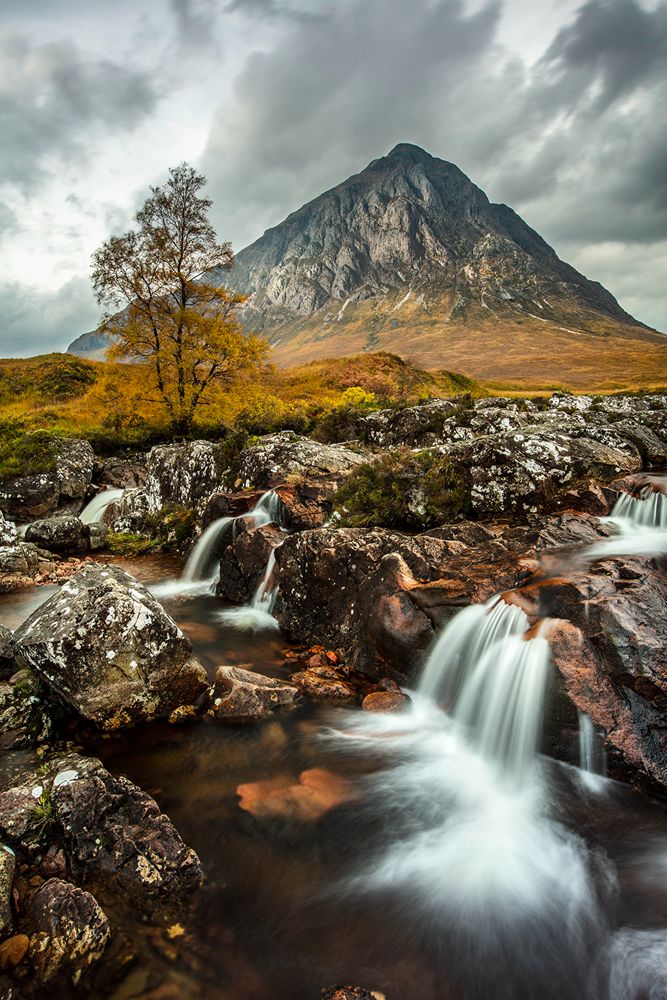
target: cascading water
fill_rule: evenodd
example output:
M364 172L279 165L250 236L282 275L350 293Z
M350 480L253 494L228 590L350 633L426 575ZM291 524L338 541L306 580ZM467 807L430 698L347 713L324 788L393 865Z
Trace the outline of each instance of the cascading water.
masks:
M176 581L167 581L152 588L155 595L161 597L169 597L181 594L202 594L214 592L218 577L218 563L224 537L230 532L234 533L240 520L252 520L256 526L280 520L282 504L279 496L271 489L262 495L253 509L245 514L234 517L228 516L217 519L208 526L197 541L188 558L180 579Z
M101 492L91 499L79 515L79 519L85 524L101 523L108 507L120 499L124 493L124 489L109 489Z
M582 773L582 779L587 786L595 790L603 788L603 779L606 774L606 755L603 739L597 731L593 722L586 713L578 711L579 729L578 735L579 751L579 767Z
M222 621L237 628L253 630L278 628L278 624L273 615L278 592L278 585L275 578L276 556L275 547L271 552L262 578L249 604L238 608L227 609L221 613L220 617Z
M650 486L645 486L638 498L625 493L619 496L609 517L602 519L616 528L617 534L588 548L583 554L586 559L600 559L619 555L657 555L667 553L667 496Z

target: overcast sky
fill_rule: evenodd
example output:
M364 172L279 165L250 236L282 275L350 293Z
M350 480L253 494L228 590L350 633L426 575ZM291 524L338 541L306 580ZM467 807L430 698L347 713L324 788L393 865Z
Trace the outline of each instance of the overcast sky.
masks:
M104 238L131 225L133 212L170 166L187 159L207 174L218 234L240 249L284 216L402 142L413 142L458 165L495 200L511 204L567 261L608 287L626 309L645 322L667 331L667 0L420 0L4 0L0 2L0 353L5 356L63 350L74 337L94 327L99 319L89 280L90 255Z

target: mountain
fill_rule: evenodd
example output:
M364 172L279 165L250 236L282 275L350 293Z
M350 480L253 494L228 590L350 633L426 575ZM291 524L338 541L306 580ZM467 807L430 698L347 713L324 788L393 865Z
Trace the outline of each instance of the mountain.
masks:
M509 207L493 203L459 168L411 144L399 144L386 156L371 162L363 171L305 205L237 255L232 271L209 276L249 295L242 317L247 330L263 333L273 346L273 359L281 366L372 350L391 350L427 368L451 368L479 378L589 386L646 384L660 376L667 381L667 338L633 319L602 285L583 276L557 256L554 250ZM68 350L85 355L100 349L96 334L77 339Z

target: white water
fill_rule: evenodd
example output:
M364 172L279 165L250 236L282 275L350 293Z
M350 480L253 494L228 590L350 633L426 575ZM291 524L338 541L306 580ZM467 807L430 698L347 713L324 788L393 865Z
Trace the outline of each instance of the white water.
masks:
M276 552L275 547L270 554L264 574L249 604L238 608L228 609L222 612L220 616L221 620L240 629L257 630L271 628L278 628L278 624L273 614L278 594L278 584L275 578Z
M582 773L582 779L587 786L594 790L600 790L604 785L604 779L606 775L606 753L602 736L598 733L591 719L586 713L578 711L579 729L578 737L579 749L579 767Z
M166 581L151 588L156 597L170 597L188 594L192 596L215 592L219 573L218 563L222 548L222 541L229 530L234 533L239 520L253 520L256 526L280 520L282 504L279 497L274 491L270 490L262 495L253 509L245 514L234 517L227 516L218 519L208 526L197 541L190 554L179 580Z
M98 494L89 501L80 514L79 519L85 524L102 523L104 514L109 506L117 501L122 497L124 489L108 489Z
M587 560L623 555L659 555L667 553L667 496L647 485L642 491L638 499L626 493L620 495L609 517L601 520L616 527L617 534L588 548L584 554Z

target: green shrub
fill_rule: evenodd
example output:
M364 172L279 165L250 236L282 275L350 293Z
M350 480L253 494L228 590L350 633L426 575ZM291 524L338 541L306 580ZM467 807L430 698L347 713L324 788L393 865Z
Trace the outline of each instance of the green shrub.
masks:
M158 546L158 542L154 539L146 535L126 532L128 533L110 533L107 537L107 547L108 551L115 555L124 556L131 556L147 554Z
M53 445L55 435L50 431L42 430L28 431L22 422L17 420L0 420L0 480L17 476L32 475L52 471L55 467L56 463Z
M451 521L465 512L467 505L467 493L462 479L446 457L437 452L428 450L414 452L404 449L382 456L357 468L336 495L335 504L343 523L350 526L372 527L379 526L410 531L421 530Z
M90 387L96 382L96 375L92 366L78 359L72 358L43 366L45 370L38 383L38 392L43 399L61 401L76 398L85 394Z

